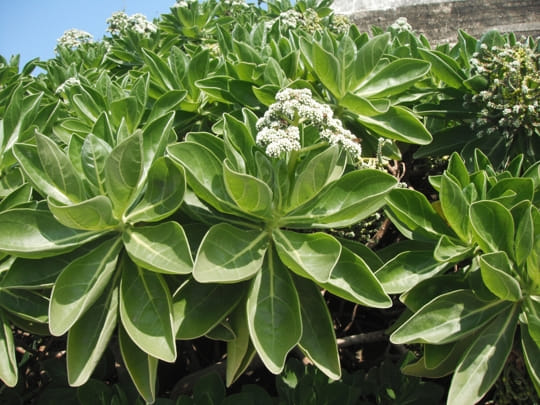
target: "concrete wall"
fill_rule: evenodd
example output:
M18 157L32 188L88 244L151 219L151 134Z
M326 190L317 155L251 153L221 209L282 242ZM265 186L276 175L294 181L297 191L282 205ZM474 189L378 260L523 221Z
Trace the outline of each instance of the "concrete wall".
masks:
M540 0L434 0L334 0L334 10L339 13L347 14L362 31L368 31L374 25L385 28L392 24L398 17L406 17L409 23L416 32L424 34L433 43L455 42L458 29L462 29L477 38L490 29L497 29L502 32L515 32L518 37L521 35L540 36Z

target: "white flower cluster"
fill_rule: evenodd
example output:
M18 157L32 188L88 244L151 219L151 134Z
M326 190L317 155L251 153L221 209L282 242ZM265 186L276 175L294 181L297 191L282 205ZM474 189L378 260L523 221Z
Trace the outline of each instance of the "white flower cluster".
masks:
M191 4L195 3L198 1L196 0L177 0L175 4L171 7L174 8L189 8Z
M313 99L311 91L307 89L293 89L287 88L277 93L276 102L269 106L263 117L258 120L256 125L258 130L256 142L266 148L266 155L273 157L278 157L287 152L301 149L299 125L315 127L319 132L319 136L330 144L339 144L358 162L361 158L361 147L357 142L357 138L348 130L344 128L341 121L333 116L333 112L328 105L322 104Z
M66 47L72 49L74 49L85 43L89 43L93 42L93 36L88 32L77 29L71 29L64 32L63 34L57 41L58 46Z
M142 14L138 13L128 16L124 11L119 11L112 14L106 21L108 25L107 31L114 35L119 35L128 29L144 36L148 36L152 33L157 31L156 25L148 21L146 17Z
M408 22L407 18L405 17L400 17L389 27L393 30L394 30L399 33L400 32L407 31L412 32L412 27Z
M476 135L480 137L497 133L502 136L510 142L517 136L531 136L535 133L540 134L539 104L540 96L540 74L538 53L526 45L518 42L512 46L506 44L503 48L495 47L488 49L486 44L481 44L479 52L475 53L470 61L471 67L471 74L481 74L487 81L489 87L475 95L466 97L465 103L474 105L479 111L478 117L471 123L471 128L476 131Z
M222 0L222 4L228 7L233 7L237 6L240 7L249 7L245 0Z
M80 81L78 78L74 77L70 77L57 88L56 91L57 94L65 92L66 89L73 86L80 85Z
M273 26L275 22L279 20L281 25L282 29L286 30L290 29L294 29L298 27L302 27L311 33L322 29L321 20L316 11L312 9L307 9L302 13L292 9L290 9L280 13L279 17L267 22L266 25L269 28Z
M352 24L348 16L344 15L337 14L332 16L330 24L330 29L338 34L343 34L347 33L349 29Z

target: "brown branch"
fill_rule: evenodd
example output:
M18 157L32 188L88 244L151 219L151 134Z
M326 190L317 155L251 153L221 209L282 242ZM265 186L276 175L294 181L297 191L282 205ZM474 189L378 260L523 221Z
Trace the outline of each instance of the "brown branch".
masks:
M355 345L370 343L379 342L387 340L387 336L384 330L375 331L366 333L362 333L341 338L337 338L337 345L340 347L347 347Z

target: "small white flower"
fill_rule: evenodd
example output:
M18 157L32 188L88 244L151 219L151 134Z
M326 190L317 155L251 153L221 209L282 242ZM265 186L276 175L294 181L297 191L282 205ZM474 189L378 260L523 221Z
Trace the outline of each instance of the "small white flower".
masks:
M74 77L70 77L56 89L56 92L57 94L65 92L65 90L69 87L75 86L76 85L80 85L80 81L78 78Z
M58 46L61 46L69 48L74 49L85 43L89 43L93 42L93 36L88 32L77 29L71 29L64 32L62 36L57 40Z

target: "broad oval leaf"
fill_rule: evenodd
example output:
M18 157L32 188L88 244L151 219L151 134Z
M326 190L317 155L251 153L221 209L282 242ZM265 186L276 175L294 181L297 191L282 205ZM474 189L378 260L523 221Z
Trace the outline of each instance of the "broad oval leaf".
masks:
M85 137L81 150L81 163L83 171L87 179L99 190L101 194L105 195L104 182L105 184L104 170L106 158L112 152L112 147L104 140L91 133Z
M0 250L18 257L31 258L40 258L53 256L73 250L83 244L98 237L103 233L92 231L83 231L70 228L58 222L50 212L42 209L17 208L0 213L0 246Z
M136 196L135 194L142 172L142 142L140 132L137 132L126 139L115 147L105 161L104 173L105 177L105 188L107 192L107 196L112 200L115 217L120 218Z
M118 306L118 289L116 286L110 289L108 293L102 295L96 302L69 330L67 341L66 357L68 381L71 386L80 386L86 383L92 374L108 345L110 338L117 326Z
M495 382L501 372L512 349L516 327L518 323L518 304L502 313L480 332L478 337L465 353L453 376L448 393L448 403L457 404L475 404L485 395Z
M513 254L514 232L514 222L511 213L501 204L497 202L489 200L474 202L470 207L470 219L473 231L474 238L482 250L486 253L490 252L503 251L509 254Z
M86 196L85 190L80 176L66 154L62 151L54 141L48 137L36 132L36 139L37 153L45 173L51 181L61 193L65 195L73 202L78 202L84 200Z
M329 228L348 226L358 222L380 209L385 203L384 196L398 183L394 177L380 171L368 169L348 173L328 185L314 198L305 204L292 211L281 219L282 225L294 228L312 227Z
M47 323L48 317L47 315L49 302L48 298L38 291L32 290L28 291L23 289L0 289L0 307L4 309L10 314L14 315L23 320L33 323L43 324Z
M100 195L76 204L65 205L50 198L48 200L48 205L51 212L60 223L66 226L74 229L94 231L105 231L110 230L119 225L119 221L113 217L112 204L109 198L105 196Z
M441 262L447 262L456 263L466 259L474 255L475 245L464 246L460 243L456 242L454 238L451 238L444 234L439 240L433 252L433 257L437 260Z
M323 232L307 233L300 233L292 231L282 230L276 229L272 235L276 250L281 261L291 270L304 277L311 278L319 282L325 282L329 280L332 271L340 257L341 253L341 244L332 236Z
M359 115L357 117L358 122L380 136L408 143L423 145L429 144L432 140L432 136L419 119L410 111L403 107L397 106L391 106L387 112L371 117Z
M457 62L441 52L422 48L417 49L422 58L431 63L431 70L434 76L449 86L458 89L463 88L463 82L466 78L464 74L461 72Z
M9 387L13 387L17 384L18 378L18 366L15 351L15 346L13 338L13 334L10 323L5 318L3 311L0 310L0 379Z
M133 223L136 222L156 222L166 218L174 213L179 208L182 203L185 191L185 178L183 169L174 164L169 158L163 157L157 159L151 167L149 171L146 183L147 186L141 200L126 214L126 221Z
M335 336L333 322L322 294L320 290L313 282L301 277L294 277L294 282L299 296L302 321L302 336L299 343L300 347L310 360L331 379L336 380L340 378L341 374L341 370Z
M520 325L521 337L521 345L526 366L530 377L535 387L537 393L540 395L540 349L538 343L534 341L531 337L526 325L522 324Z
M115 271L119 253L122 245L120 237L102 243L96 248L70 263L60 274L52 290L49 308L49 327L52 334L56 336L64 335L73 325L93 304L103 292Z
M227 342L226 385L230 386L246 369L250 365L252 360L256 353L252 343L251 344L245 304L243 302L230 314L229 321L236 337L234 340Z
M501 299L515 302L521 299L522 297L521 289L518 281L512 275L512 265L508 257L505 252L494 252L480 256L479 261L482 278L485 284L491 292Z
M394 258L387 262L379 269L375 273L375 275L382 285L385 291L389 294L399 294L404 292L415 286L419 282L442 272L447 269L450 265L449 263L439 262L433 257L433 251L428 251L417 250L403 252L399 254Z
M498 300L488 301L481 300L471 290L455 290L441 295L426 304L396 330L390 337L391 341L396 344L409 343L422 343L443 344L455 341L481 328L496 316L512 307L511 303Z
M198 250L193 270L193 275L196 280L203 283L213 282L222 283L238 282L252 277L261 269L266 252L268 248L269 237L266 232L257 230L244 230L225 223L213 225L206 234Z
M241 284L233 284L229 285L219 284L202 284L190 279L176 291L173 297L174 329L176 332L176 339L193 339L205 335L221 322L236 306L245 294L245 285Z
M173 329L172 308L172 299L168 288L162 277L157 273L145 270L137 266L126 257L124 257L121 264L122 274L120 285L120 315L122 324L129 336L139 348L153 357L172 363L176 358L176 347Z
M119 327L118 337L119 345L123 360L127 370L137 390L147 403L151 404L154 403L156 394L156 384L158 363L158 359L149 355L138 347L123 328Z
M452 231L445 222L439 215L423 194L417 191L408 189L394 189L387 195L386 199L388 206L388 215L392 221L403 235L412 240L431 241L438 240L441 235L453 235Z
M288 271L281 263L276 254L272 250L265 258L262 270L258 272L252 282L247 301L247 315L250 334L253 344L266 367L274 374L278 374L283 370L287 353L300 341L302 334L302 328L301 315L298 295Z
M273 193L269 186L264 182L253 176L235 171L231 166L227 159L223 166L223 177L226 189L228 193L241 210L258 217L265 218L271 217L273 205Z
M20 143L13 146L13 153L20 165L22 170L34 188L36 190L44 197L50 197L67 204L72 202L69 196L59 189L50 178L49 178L44 169L39 158L37 147L34 145Z
M187 274L191 273L193 265L189 243L182 227L177 223L173 221L169 221L152 226L131 227L127 228L123 234L124 245L131 259L137 264L143 268L161 273L172 274Z
M169 156L184 167L188 183L198 197L222 212L231 213L238 213L238 209L236 208L227 191L223 178L223 167L222 163L214 153L205 146L189 141L186 141L169 146L167 149Z
M450 176L443 174L441 179L440 198L441 206L447 221L455 232L463 242L468 243L471 241L470 229L468 213L469 209L469 203L461 188Z
M171 139L172 130L175 113L171 111L171 112L164 115L150 122L143 128L141 145L142 147L142 162L140 179L145 180L148 172L155 160L164 155L167 145ZM135 161L133 164L136 165Z
M335 145L322 152L317 154L304 165L297 175L288 202L288 210L293 209L308 201L319 193L323 187L341 177L345 168L346 158L346 154L340 152L339 147Z
M389 308L392 304L392 300L385 292L383 287L364 260L343 246L339 260L333 270L330 279L325 283L319 284L333 294L350 301L370 307L381 308Z
M390 63L365 80L360 86L354 89L354 93L362 97L376 97L380 98L393 96L402 92L412 86L415 82L419 80L429 72L431 65L427 62L422 60L409 58L399 58Z

